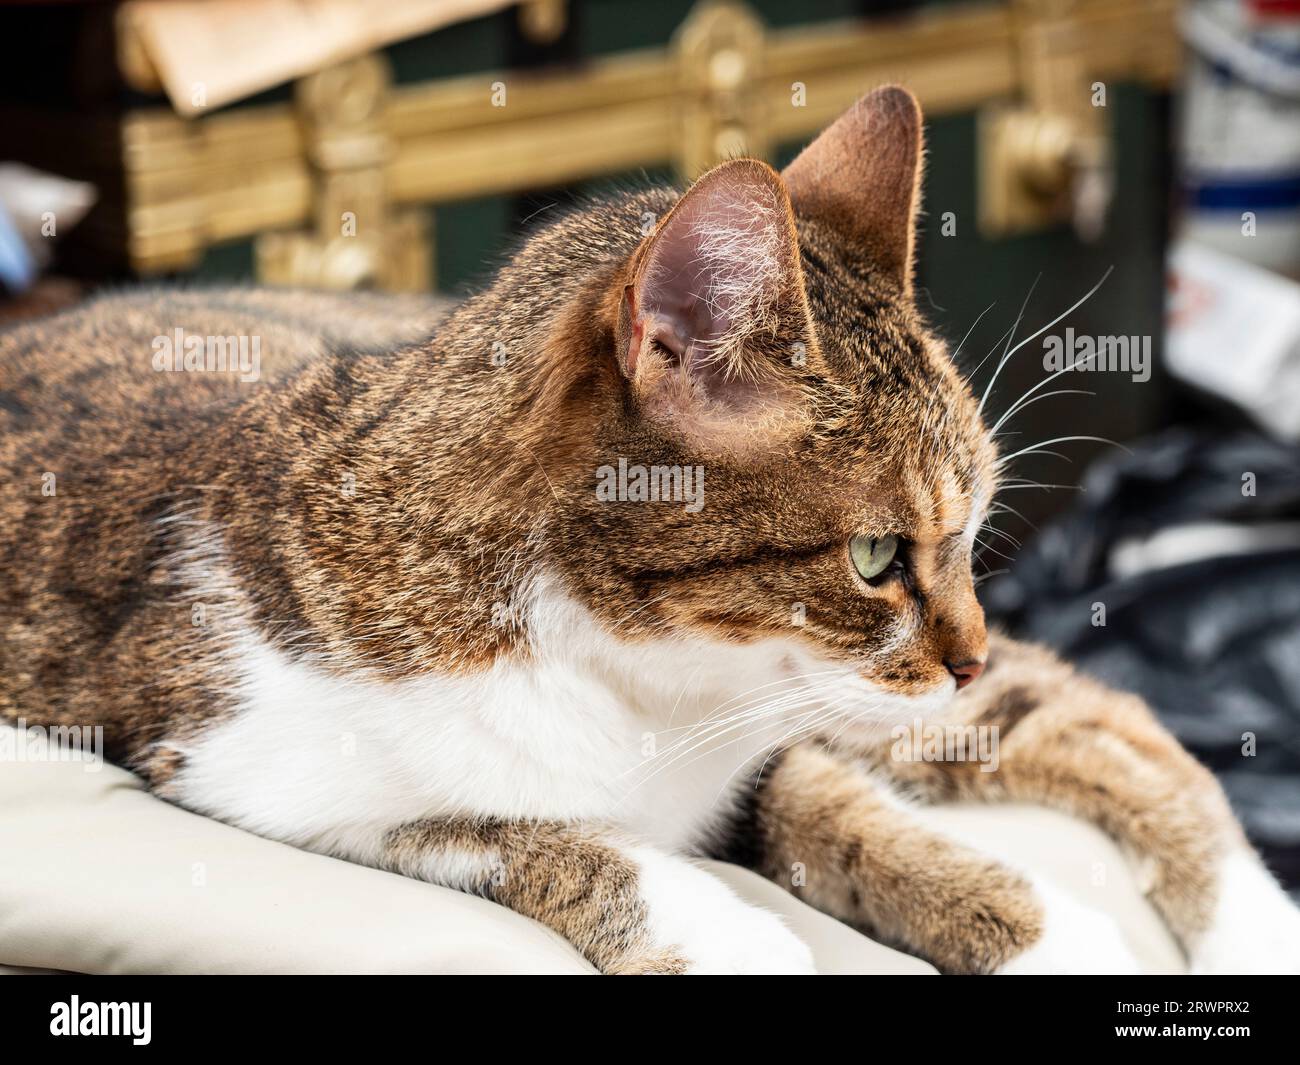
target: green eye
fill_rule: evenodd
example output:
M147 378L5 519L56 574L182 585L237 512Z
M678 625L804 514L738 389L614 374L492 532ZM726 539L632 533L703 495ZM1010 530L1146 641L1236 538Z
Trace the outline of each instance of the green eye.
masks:
M861 576L867 580L872 580L881 575L895 558L898 546L898 538L893 535L876 538L856 534L849 541L850 554L855 567Z

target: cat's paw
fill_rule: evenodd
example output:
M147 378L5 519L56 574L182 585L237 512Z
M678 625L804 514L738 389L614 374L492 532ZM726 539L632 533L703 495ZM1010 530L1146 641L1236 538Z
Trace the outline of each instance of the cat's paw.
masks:
M1022 953L1003 965L997 972L1009 975L1124 975L1140 973L1140 967L1114 920L1107 915L1081 904L1067 893L1039 879L1034 880L1035 895L1043 910L1043 931L1041 937Z
M656 856L641 861L640 894L646 906L649 935L655 949L679 960L675 971L693 975L808 975L816 973L811 950L775 914L744 902L720 881L703 870L680 861L664 862Z
M685 960L688 975L815 975L812 951L772 913L739 903L734 910L715 913L719 923L709 928L698 927L674 945Z
M1196 974L1291 974L1300 974L1300 911L1254 856L1241 851L1224 861L1215 914L1210 927L1191 950L1191 973Z

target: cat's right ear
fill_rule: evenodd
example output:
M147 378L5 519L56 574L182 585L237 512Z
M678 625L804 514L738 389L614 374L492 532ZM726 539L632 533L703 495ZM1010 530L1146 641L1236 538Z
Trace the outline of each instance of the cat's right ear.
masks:
M634 254L619 316L617 357L643 412L667 420L700 443L737 446L737 428L751 431L789 413L796 399L792 381L815 345L803 282L792 206L781 177L763 162L744 159L722 164L701 177L658 224Z

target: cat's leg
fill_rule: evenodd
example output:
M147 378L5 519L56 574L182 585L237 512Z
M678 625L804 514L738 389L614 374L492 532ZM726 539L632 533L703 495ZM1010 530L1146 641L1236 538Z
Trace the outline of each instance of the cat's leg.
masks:
M724 856L749 864L811 905L887 943L924 958L946 973L987 973L1012 970L1020 959L1032 956L1039 971L1111 973L1138 971L1113 922L996 860L932 831L858 764L810 742L790 750L767 769L753 792L748 815Z
M1092 822L1112 836L1134 860L1144 889L1188 954L1193 972L1300 972L1300 914L1249 847L1216 780L1160 725L1140 697L1115 691L1081 675L1044 650L996 636L985 675L958 695L949 723L997 728L999 768L986 773L977 762L901 762L882 753L879 764L912 791L934 801L1025 801L1057 808Z
M744 902L720 881L685 859L595 828L552 822L430 820L405 824L387 833L375 864L401 874L483 896L542 923L564 937L604 974L794 974L814 972L811 951L773 914Z

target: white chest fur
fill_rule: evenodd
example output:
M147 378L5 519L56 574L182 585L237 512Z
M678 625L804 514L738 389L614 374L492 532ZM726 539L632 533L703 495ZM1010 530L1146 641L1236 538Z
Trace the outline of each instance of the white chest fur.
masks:
M549 635L534 642L533 655L474 676L430 677L392 682L347 679L292 659L264 641L246 642L229 660L237 667L240 710L182 748L186 761L175 783L182 803L260 834L295 844L367 861L386 829L425 816L590 819L616 823L650 842L676 850L695 844L729 809L756 762L794 731L831 718L797 674L811 665L782 640L744 648L670 643L631 648L612 641L574 602L553 594L536 602L533 616Z

